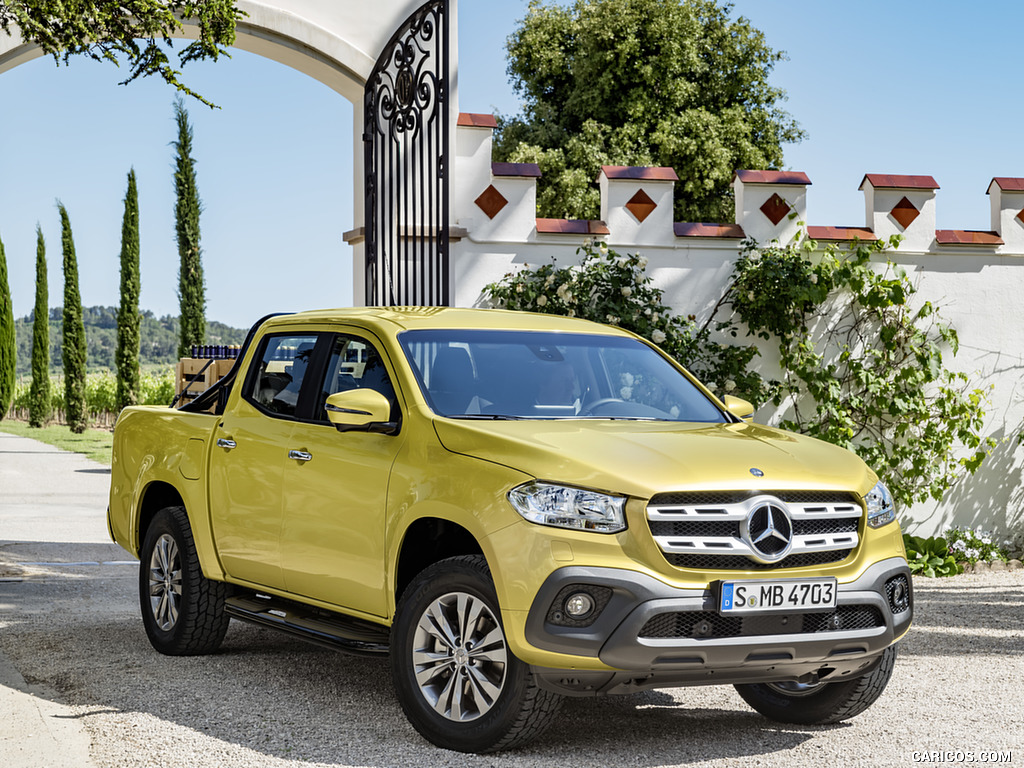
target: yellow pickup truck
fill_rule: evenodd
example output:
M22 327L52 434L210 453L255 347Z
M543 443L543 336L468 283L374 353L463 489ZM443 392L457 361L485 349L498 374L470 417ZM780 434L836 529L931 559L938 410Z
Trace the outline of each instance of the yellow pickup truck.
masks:
M182 408L134 407L121 412L115 431L108 527L114 540L140 559L139 590L144 627L155 650L172 656L215 652L234 617L353 653L389 655L396 695L412 725L436 746L483 753L518 746L536 737L552 721L562 697L628 693L659 687L731 683L751 706L769 718L790 723L832 723L859 714L878 698L891 675L898 641L911 624L913 594L892 498L875 474L852 453L820 441L751 423L751 404L730 396L721 401L655 346L625 331L569 318L500 311L439 308L361 308L269 316L254 327L229 375Z

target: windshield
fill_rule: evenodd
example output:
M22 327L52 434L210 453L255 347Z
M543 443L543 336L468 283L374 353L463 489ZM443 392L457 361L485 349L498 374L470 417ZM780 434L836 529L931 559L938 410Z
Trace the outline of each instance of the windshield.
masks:
M657 351L635 339L597 335L516 331L466 330L420 330L401 333L400 341L429 405L438 414L455 418L498 419L559 419L572 418L639 419L693 422L723 422L729 419L695 386Z

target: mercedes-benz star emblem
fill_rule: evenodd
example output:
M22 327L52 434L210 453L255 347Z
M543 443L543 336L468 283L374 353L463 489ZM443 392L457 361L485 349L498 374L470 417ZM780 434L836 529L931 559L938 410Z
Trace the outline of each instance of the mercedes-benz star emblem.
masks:
M749 513L741 525L741 537L750 546L752 558L763 563L774 563L784 558L789 552L792 546L793 528L789 513L783 502L773 497L762 496L751 500L749 507Z

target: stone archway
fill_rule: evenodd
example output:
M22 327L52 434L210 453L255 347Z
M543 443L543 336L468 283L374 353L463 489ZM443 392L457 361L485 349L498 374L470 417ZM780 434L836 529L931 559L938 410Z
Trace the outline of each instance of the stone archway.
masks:
M353 105L353 221L364 221L364 90L380 54L397 28L422 4L422 0L333 0L237 0L237 6L248 15L238 23L235 47L267 58L297 70L317 80L347 99ZM39 47L15 37L0 35L0 74L44 55ZM359 266L353 284L355 303L362 303L362 278L363 244L354 243L354 264ZM452 80L451 108L457 112L456 81ZM195 37L195 29L186 25L181 37ZM451 0L453 30L455 0Z

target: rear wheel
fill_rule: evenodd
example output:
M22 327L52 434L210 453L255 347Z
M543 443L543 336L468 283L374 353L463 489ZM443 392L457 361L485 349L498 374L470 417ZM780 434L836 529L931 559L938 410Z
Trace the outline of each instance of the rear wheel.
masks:
M856 716L873 704L884 690L892 674L897 652L895 644L885 650L878 665L870 672L856 679L840 682L822 682L810 685L793 682L736 685L735 689L748 704L764 716L779 722L810 725L836 723Z
M439 747L465 752L492 752L519 746L533 740L547 727L560 706L561 697L538 687L528 666L514 656L506 640L490 572L482 555L450 558L426 568L409 586L399 603L392 635L391 663L394 685L405 714L419 733Z
M142 617L148 638L155 649L167 655L197 655L213 652L220 646L231 618L223 610L228 587L225 583L206 579L202 573L187 515L182 506L164 508L157 513L146 532L140 554L139 588Z

